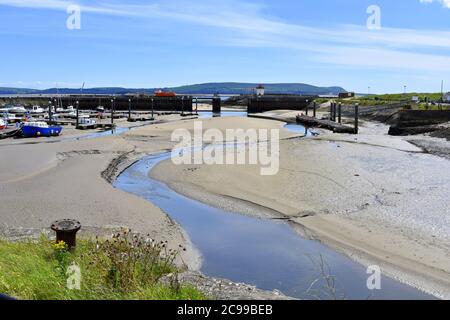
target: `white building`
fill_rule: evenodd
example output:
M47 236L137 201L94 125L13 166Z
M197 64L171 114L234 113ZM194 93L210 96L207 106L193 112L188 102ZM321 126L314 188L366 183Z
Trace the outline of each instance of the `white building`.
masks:
M450 102L450 92L449 92L445 94L444 95L444 102Z
M258 85L255 90L256 91L256 95L259 96L264 96L265 92L265 87L262 85Z

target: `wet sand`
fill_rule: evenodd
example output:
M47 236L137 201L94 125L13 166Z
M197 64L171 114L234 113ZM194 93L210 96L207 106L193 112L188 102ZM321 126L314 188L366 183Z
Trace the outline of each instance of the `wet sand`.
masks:
M449 222L450 161L422 153L422 149L407 142L402 138L392 138L381 134L384 128L369 123L359 136L333 135L323 131L318 137L305 140L286 130L281 130L281 170L279 175L272 177L259 176L259 166L175 166L169 161L160 164L152 173L153 177L165 182L177 191L211 205L230 210L258 216L289 219L303 235L316 238L366 264L381 264L385 272L443 298L449 298L450 271ZM171 150L174 145L169 138L175 128L193 128L193 121L170 116L170 120L180 121L137 128L118 136L108 136L86 140L37 139L33 140L0 140L0 192L1 196L0 223L3 228L45 228L54 220L65 218L79 219L87 227L126 226L138 232L149 233L156 239L168 240L174 248L181 244L189 246L189 240L181 229L158 208L144 200L113 188L110 183L122 170L145 155ZM234 118L204 119L204 128L282 128L283 123L269 120ZM184 258L193 269L198 265L198 254L191 246ZM68 131L67 136L75 137L88 133Z
M281 169L279 175L266 177L260 175L259 167L247 165L210 166L204 165L176 166L170 161L163 162L151 173L152 177L164 182L178 192L206 203L226 210L259 216L288 219L303 235L320 240L366 265L380 264L384 273L442 298L450 298L450 211L448 197L450 190L450 162L443 158L423 153L423 150L409 143L403 138L386 136L387 127L379 124L366 123L359 135L335 135L324 131L316 138L283 140L281 144ZM263 127L269 123L253 118L251 123L238 123L243 129ZM288 137L289 132L283 132L281 136ZM220 119L214 127L221 127Z
M199 254L191 245L183 230L162 211L147 201L116 189L108 182L129 165L146 154L165 150L172 145L166 137L162 138L128 141L123 135L107 136L91 139L76 140L71 138L83 137L98 131L77 131L69 129L60 137L52 138L0 140L0 192L1 196L0 219L0 229L35 229L48 228L53 221L68 218L80 220L85 227L125 227L163 241L168 240L171 248L177 248L180 244L189 248L182 259L193 269L198 268L200 260ZM162 117L169 121L180 120L179 116ZM121 127L130 126L124 122Z

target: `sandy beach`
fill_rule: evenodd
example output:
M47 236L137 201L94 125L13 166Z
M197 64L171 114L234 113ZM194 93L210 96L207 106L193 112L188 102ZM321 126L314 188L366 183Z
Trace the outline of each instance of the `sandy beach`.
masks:
M299 134L283 129L284 123L276 121L244 118L214 118L202 120L204 129L265 128L281 129L281 170L276 176L261 176L258 166L243 165L227 166L209 166L205 165L177 166L170 161L163 162L151 173L152 177L164 182L178 192L208 204L234 212L266 218L286 219L303 236L316 239L366 265L379 264L387 274L442 298L450 298L450 221L448 197L450 189L450 162L444 158L424 153L422 149L408 142L406 138L386 136L387 128L382 124L365 123L359 136L333 134L318 129L320 136L302 139ZM192 270L199 267L199 256L182 229L163 212L149 202L116 189L111 184L120 172L137 160L147 155L171 150L175 143L169 140L173 130L179 128L193 129L193 121L175 116L167 116L168 122L136 128L119 135L78 140L70 139L90 132L69 132L61 138L26 140L5 140L0 142L2 153L0 158L1 228L47 228L53 220L65 218L79 219L87 227L124 226L161 240L168 240L173 248L181 244L189 248L183 259Z

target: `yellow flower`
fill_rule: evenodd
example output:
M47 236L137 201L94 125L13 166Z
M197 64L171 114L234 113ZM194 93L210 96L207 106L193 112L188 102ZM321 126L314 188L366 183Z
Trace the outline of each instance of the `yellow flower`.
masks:
M59 241L61 242L55 242L55 244L53 246L55 250L63 250L67 249L67 246L65 242L63 241Z

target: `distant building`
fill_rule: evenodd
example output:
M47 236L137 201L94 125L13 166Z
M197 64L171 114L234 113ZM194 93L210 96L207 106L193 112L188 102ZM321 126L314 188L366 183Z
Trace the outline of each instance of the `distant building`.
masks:
M417 103L421 102L420 101L420 100L419 96L413 96L412 98L412 102Z
M351 98L355 97L355 93L353 92L341 92L343 93L339 93L339 97L340 99Z
M449 92L445 94L444 95L444 102L450 102L450 92Z
M265 87L262 85L258 85L255 90L257 96L264 96L265 92Z

